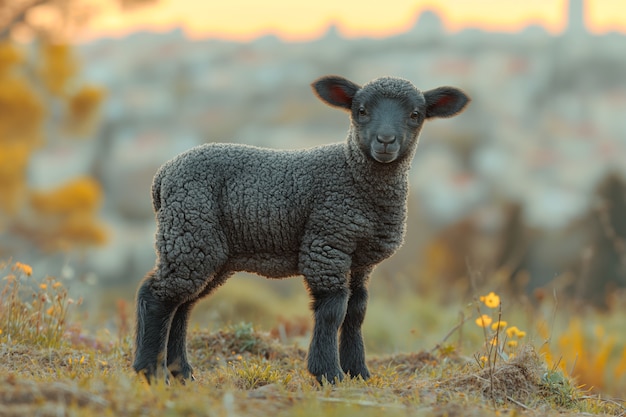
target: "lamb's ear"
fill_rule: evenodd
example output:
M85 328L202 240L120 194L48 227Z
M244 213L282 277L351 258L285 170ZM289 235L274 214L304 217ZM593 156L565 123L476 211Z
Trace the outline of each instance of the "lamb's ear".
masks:
M325 76L318 79L311 84L313 90L320 99L331 106L338 107L343 109L350 110L352 106L353 97L361 87L358 85L340 76Z
M445 117L451 117L461 112L470 100L470 99L465 93L458 89L451 87L440 87L424 92L423 94L426 101L426 118Z

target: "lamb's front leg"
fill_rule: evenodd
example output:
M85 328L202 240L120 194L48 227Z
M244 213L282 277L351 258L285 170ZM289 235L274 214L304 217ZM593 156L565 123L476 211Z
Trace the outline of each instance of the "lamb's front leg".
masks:
M352 271L350 279L350 294L345 318L341 327L339 351L340 353L340 361L343 371L352 377L356 377L360 376L364 379L369 379L370 373L365 362L365 351L361 328L365 316L368 298L367 281L370 271L370 269L362 270Z
M303 274L313 300L312 306L314 314L314 328L308 354L308 369L321 384L325 378L330 383L342 380L344 376L340 366L338 350L338 331L345 317L348 299L347 275L349 268L349 257L340 251L325 245L306 253L301 263Z
M308 370L315 376L319 383L323 382L324 378L329 382L334 383L336 379L340 381L343 379L343 373L340 366L338 351L337 337L339 328L345 316L348 297L347 290L334 291L312 292L313 300L314 319L315 321L312 339L310 345L308 355Z

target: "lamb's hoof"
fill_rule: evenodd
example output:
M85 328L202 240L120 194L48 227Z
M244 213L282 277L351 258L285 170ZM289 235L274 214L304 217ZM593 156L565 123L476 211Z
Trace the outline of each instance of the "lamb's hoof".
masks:
M343 381L344 377L345 377L344 373L340 370L334 370L336 371L327 372L320 374L314 374L319 384L322 385L329 384L334 385L339 382Z
M173 378L175 380L184 385L189 381L193 382L196 380L193 374L193 368L188 364L179 365L178 363L174 364L170 364L168 367L169 372Z
M180 376L176 377L177 380L184 385L185 384L188 382L194 382L196 381L196 377L192 374L187 375L189 376L182 377Z
M162 381L169 386L169 382L170 373L165 366L158 366L154 364L143 365L136 362L133 367L137 374L143 377L149 383L147 384L152 384L158 381Z
M156 366L149 366L141 367L133 366L137 374L144 378L148 384L152 384L159 379L159 373ZM163 376L166 378L168 376Z
M194 382L197 380L196 379L194 375L190 375L189 377L184 377L181 375L172 375L174 381L179 384L184 385L185 385L189 382Z
M370 379L371 375L367 367L365 366L361 366L363 367L358 367L354 369L344 369L344 372L351 378L359 378L359 377L364 380Z

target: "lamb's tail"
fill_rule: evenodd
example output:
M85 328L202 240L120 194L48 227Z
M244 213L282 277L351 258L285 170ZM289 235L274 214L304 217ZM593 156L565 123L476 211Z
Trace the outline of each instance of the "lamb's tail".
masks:
M157 172L153 180L151 190L153 207L155 212L158 212L161 206L161 183L163 176L163 170L161 167Z

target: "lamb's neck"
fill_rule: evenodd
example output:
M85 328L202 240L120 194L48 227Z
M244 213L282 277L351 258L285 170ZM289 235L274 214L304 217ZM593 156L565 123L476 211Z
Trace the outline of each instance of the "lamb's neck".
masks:
M357 145L356 141L349 137L344 149L348 167L351 173L356 186L360 188L366 195L370 195L384 205L385 201L392 205L397 203L400 200L404 201L408 193L408 177L411 161L410 156L389 164L383 164L375 161L364 155Z

